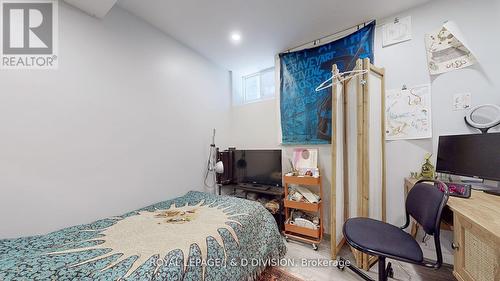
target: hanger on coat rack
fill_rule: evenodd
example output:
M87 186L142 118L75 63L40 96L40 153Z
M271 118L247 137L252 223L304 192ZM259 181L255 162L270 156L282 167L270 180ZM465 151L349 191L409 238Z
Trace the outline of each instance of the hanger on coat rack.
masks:
M350 70L352 71L347 71L333 75L329 78L323 82L317 87L316 87L315 91L318 92L322 90L326 89L344 81L351 78L368 73L368 70ZM340 79L336 81L332 81L336 78ZM365 83L364 79L361 83ZM350 77L350 74L354 74L352 75Z

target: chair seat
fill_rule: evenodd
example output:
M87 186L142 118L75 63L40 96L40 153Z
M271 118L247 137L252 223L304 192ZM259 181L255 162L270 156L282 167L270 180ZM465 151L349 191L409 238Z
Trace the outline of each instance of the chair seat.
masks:
M421 248L413 237L404 231L393 225L380 221L368 218L353 218L346 221L343 228L344 235L349 244L359 250L369 250L395 258L400 258L416 262L423 262L423 254Z

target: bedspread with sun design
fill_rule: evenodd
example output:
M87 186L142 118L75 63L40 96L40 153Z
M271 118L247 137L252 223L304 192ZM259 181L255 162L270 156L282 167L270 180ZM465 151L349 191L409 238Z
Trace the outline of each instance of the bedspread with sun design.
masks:
M268 263L282 257L285 253L286 249L273 218L268 211L258 203L231 197L220 196L199 192L190 192L181 197L162 202L116 217L104 219L88 224L71 227L45 235L4 240L0 240L0 281L21 280L255 280Z

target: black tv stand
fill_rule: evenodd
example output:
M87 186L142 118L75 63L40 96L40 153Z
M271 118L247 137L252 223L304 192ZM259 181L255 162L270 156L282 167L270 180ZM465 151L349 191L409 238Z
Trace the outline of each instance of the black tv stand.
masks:
M235 184L243 189L253 189L261 191L265 191L270 189L271 187L271 186L259 184L253 183L237 183L239 184Z
M224 195L239 197L241 196L236 196L236 190L244 191L245 193L244 199L249 199L247 195L249 192L258 194L260 197L264 197L272 199L277 199L279 202L280 208L278 212L273 215L280 231L284 230L284 206L283 202L284 196L284 191L283 187L277 186L263 185L248 183L237 183L239 184L220 185L218 190L218 194L221 195L223 189L229 191Z
M284 195L284 191L283 187L276 186L264 185L248 183L240 183L236 184L222 185L219 189L219 195L221 195L221 190L224 189L232 189L234 194L237 190L241 190L247 192L253 192L253 193L269 195L274 196L279 196L283 197Z

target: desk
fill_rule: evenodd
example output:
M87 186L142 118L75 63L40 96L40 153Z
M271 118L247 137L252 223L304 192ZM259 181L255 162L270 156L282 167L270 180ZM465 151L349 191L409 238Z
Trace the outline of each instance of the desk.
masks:
M449 198L447 205L453 212L454 251L454 268L453 275L460 281L496 281L500 280L500 196L490 195L480 191L472 190L471 197L467 199L454 197ZM415 179L405 178L405 195L413 186L417 180ZM416 232L417 224L412 224L411 232Z

